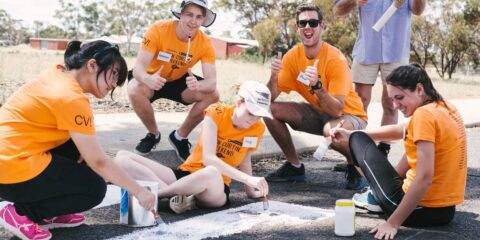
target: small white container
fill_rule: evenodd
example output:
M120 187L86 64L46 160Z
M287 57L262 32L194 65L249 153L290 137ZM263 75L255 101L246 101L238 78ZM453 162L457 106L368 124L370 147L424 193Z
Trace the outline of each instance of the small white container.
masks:
M335 212L335 235L340 236L353 236L355 233L355 209L352 199L340 199L336 201Z
M313 153L313 157L317 160L322 160L329 148L331 143L327 138L323 137L322 137L319 142L319 145L315 152Z
M136 197L135 197L129 192L122 188L121 191L120 216L120 224L122 224L133 227L144 227L156 225L156 221L152 212L142 207ZM144 187L151 192L158 198L158 182L147 181L143 181L137 180L137 182L140 186Z

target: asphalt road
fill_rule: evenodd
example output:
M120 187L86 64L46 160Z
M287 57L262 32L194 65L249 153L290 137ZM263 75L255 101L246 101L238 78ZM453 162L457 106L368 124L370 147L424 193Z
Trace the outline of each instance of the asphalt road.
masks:
M331 171L332 167L337 163L343 162L343 158L333 151L329 151L324 160L318 161L312 158L310 153L301 154L307 170L307 182L301 183L270 183L270 199L285 202L330 209L334 208L335 200L341 198L350 198L355 192L344 189L344 173ZM480 129L467 129L469 171L465 202L457 207L457 211L454 221L447 226L430 228L407 228L401 227L396 239L480 239L480 157L479 153L480 141ZM105 239L130 233L138 229L117 224L119 208L118 204L112 206L91 210L85 213L87 217L87 224L71 229L60 229L52 231L54 239ZM334 236L334 217L318 223L298 226L281 225L277 226L263 225L258 225L245 232L219 238L222 239L346 239ZM357 212L356 225L356 235L352 239L373 239L367 232L373 227L383 221L382 216ZM210 210L201 209L192 211L182 215L176 215L168 209L167 201L162 200L159 205L159 210L165 222L173 222L210 212ZM258 160L254 162L254 175L263 175L277 168L285 160L278 157ZM256 201L246 198L241 184L233 183L231 196L232 208ZM396 162L400 157L403 151L400 143L395 143L389 157L391 162ZM0 228L0 239L17 239L11 234ZM167 164L174 165L178 163L172 161Z

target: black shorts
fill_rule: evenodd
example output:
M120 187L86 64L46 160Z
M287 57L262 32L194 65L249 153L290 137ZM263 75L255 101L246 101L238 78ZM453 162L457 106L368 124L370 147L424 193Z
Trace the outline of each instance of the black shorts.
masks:
M176 102L181 103L184 105L189 105L193 103L187 103L183 101L181 95L184 90L187 89L186 80L187 75L188 77L188 73L187 73L180 78L170 82L165 83L165 85L159 90L154 91L154 93L151 99L150 100L151 103L158 99L163 98L164 98L175 101ZM133 77L133 70L128 71L128 81L130 81ZM201 77L194 74L198 81L201 81L205 79Z
M177 180L181 179L182 178L191 174L190 172L181 170L179 169L172 169L172 170L174 173ZM224 185L224 192L226 196L227 201L226 202L224 206L227 206L231 204L230 199L229 201L230 187L225 184Z

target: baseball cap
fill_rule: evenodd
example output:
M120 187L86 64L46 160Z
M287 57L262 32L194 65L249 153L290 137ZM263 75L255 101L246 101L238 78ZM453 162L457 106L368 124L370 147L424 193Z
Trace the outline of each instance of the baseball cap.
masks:
M244 98L247 109L250 113L256 116L265 117L273 119L273 117L270 108L271 99L271 95L270 91L266 86L255 81L247 81L242 83L239 90L238 95Z
M209 9L207 0L183 0L180 6L180 8L175 9L171 9L172 14L179 19L182 11L186 5L190 4L194 4L199 6L205 9L206 10L206 14L204 23L201 26L208 27L213 24L216 18L216 13Z

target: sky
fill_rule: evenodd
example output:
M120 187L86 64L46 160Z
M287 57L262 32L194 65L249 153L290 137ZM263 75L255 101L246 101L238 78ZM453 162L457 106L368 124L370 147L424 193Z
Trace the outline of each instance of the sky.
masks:
M59 0L0 0L0 9L4 9L12 18L23 20L23 25L27 27L32 27L35 20L41 21L45 23L57 25L61 25L59 21L53 17L56 10L60 8ZM220 36L223 31L231 30L231 35L235 37L237 32L241 30L241 27L234 24L235 18L230 14L223 12L217 11L217 17L215 22L209 29L213 36ZM180 0L178 0L179 4Z

